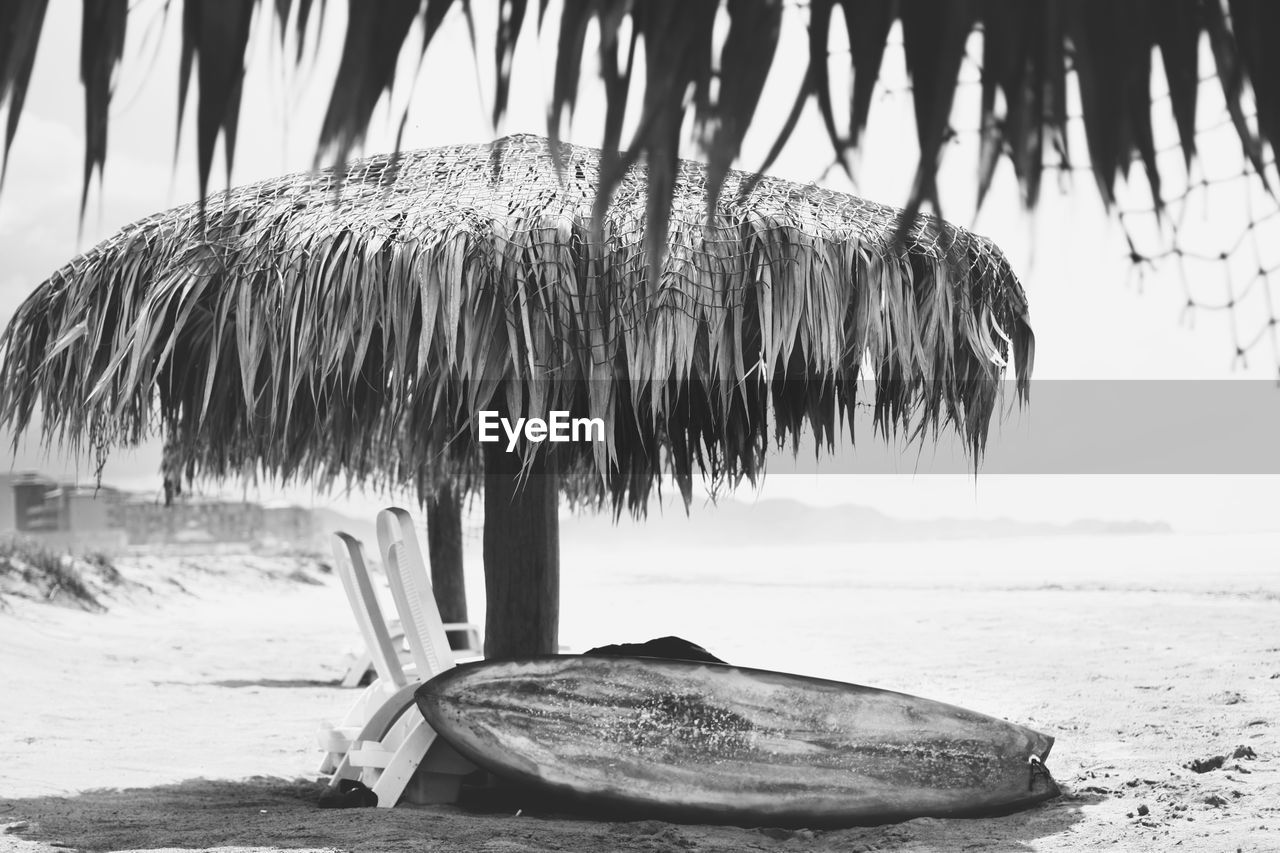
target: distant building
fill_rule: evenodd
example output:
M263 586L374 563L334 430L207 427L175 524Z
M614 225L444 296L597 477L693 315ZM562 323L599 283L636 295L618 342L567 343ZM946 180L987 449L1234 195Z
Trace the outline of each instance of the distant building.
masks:
M22 529L22 524L25 519L25 509L20 513L18 507L18 486L39 476L31 473L21 473L0 475L0 534L12 533Z
M50 522L45 517L44 503L45 495L56 486L52 481L33 472L25 472L14 475L7 475L0 479L0 520L0 531L10 531L24 532L45 529Z
M154 499L136 497L120 505L120 525L126 532L130 543L147 545L204 542L233 543L253 543L259 539L263 528L264 509L258 504L212 500L188 499L166 506Z
M124 545L124 536L119 530L117 510L123 493L109 487L93 488L70 484L59 484L33 472L0 477L0 535L7 534L36 538L55 548L115 549Z
M42 513L44 517L52 517L55 530L82 532L100 531L119 527L118 518L123 496L120 491L109 487L98 487L94 488L72 485L60 485L46 493Z
M118 490L107 487L94 488L70 484L59 484L38 474L28 473L0 476L0 532L36 533L49 531L90 530L101 530L116 526L115 517L121 494Z
M56 549L117 550L129 545L264 544L311 548L324 539L318 533L317 520L310 509L294 506L264 507L253 502L184 498L167 507L155 496L126 493L110 487L90 487L56 482L31 471L17 474L0 475L0 534L33 537Z

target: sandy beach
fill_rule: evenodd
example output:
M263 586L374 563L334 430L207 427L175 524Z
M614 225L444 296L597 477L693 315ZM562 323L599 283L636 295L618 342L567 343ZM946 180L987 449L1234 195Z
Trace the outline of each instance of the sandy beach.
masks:
M977 543L876 544L755 554L755 571L742 555L709 551L664 555L566 540L562 640L574 648L680 632L735 663L801 672L903 690L1006 717L1058 737L1049 765L1065 793L1056 801L1007 817L970 820L921 819L888 826L823 831L593 820L591 816L439 807L321 811L313 733L321 719L338 717L355 694L336 685L357 639L338 583L314 557L237 554L131 557L117 563L127 582L109 594L106 613L6 596L0 614L0 666L5 686L0 708L0 849L20 851L254 848L274 850L701 850L912 851L1280 850L1280 717L1280 581L1264 560L1276 552L1277 534L1163 535L1140 537L1048 537ZM892 575L850 568L855 559L898 560ZM721 600L714 613L699 604L712 586ZM770 567L786 555L793 562L785 577ZM940 548L960 559L938 560Z

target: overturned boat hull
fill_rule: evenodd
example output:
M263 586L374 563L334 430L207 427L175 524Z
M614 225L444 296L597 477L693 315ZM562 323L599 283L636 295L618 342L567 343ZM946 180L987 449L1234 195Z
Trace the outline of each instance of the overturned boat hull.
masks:
M590 804L679 819L748 824L848 825L877 823L923 816L973 816L1008 812L1052 798L1060 792L1044 766L1054 738L1014 724L943 703L890 691L790 674L704 663L628 657L557 656L461 665L425 683L417 692L417 703L429 723L464 756L498 776Z

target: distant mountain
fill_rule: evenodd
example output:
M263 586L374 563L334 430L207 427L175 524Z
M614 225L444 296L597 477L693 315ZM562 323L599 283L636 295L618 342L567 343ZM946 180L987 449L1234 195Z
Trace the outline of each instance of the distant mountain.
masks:
M717 547L742 544L880 542L1011 538L1041 536L1080 536L1158 534L1173 532L1166 522L1083 519L1062 523L1018 521L1006 518L984 519L943 518L925 519L902 519L865 506L849 505L813 507L791 499L769 499L749 503L730 498L715 504L695 504L687 515L678 503L652 508L646 520L636 521L625 515L615 526L609 513L575 515L562 518L560 535L563 541L604 544L646 540L691 547ZM315 546L328 555L331 533L341 530L361 539L376 561L376 530L374 519L354 518L329 509L312 509L317 535ZM477 514L468 522L478 527L482 523Z
M710 547L781 541L815 543L976 539L1051 536L1156 534L1172 532L1166 522L1078 520L1067 523L1027 522L1004 518L990 519L902 519L867 507L852 505L813 507L790 499L769 499L749 504L728 498L716 505L694 506L687 516L679 505L665 507L665 512L651 511L647 519L637 522L625 516L616 526L608 514L574 516L562 521L561 538L586 542L621 541L631 538L660 539L663 543Z

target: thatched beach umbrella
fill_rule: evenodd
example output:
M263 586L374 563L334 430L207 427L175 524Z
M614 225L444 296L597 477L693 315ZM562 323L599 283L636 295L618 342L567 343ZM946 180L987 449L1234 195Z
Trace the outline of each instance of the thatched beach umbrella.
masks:
M1022 389L1030 373L1032 344L1024 292L992 242L936 220L920 218L900 232L899 211L846 194L730 172L709 221L705 166L680 162L665 257L645 254L646 172L635 167L622 179L606 216L593 220L600 152L563 145L558 166L544 139L519 135L493 143L425 150L361 160L344 171L292 175L241 188L133 224L54 274L20 308L0 341L0 421L21 431L39 410L47 437L106 450L162 433L176 463L197 475L218 478L259 470L281 477L484 488L488 655L554 651L558 598L557 504L560 493L641 511L655 484L672 475L687 501L695 473L730 481L760 473L772 435L780 442L808 429L825 448L863 402L883 430L956 428L979 453L1011 357ZM600 419L603 441L479 442L482 411L517 417Z

